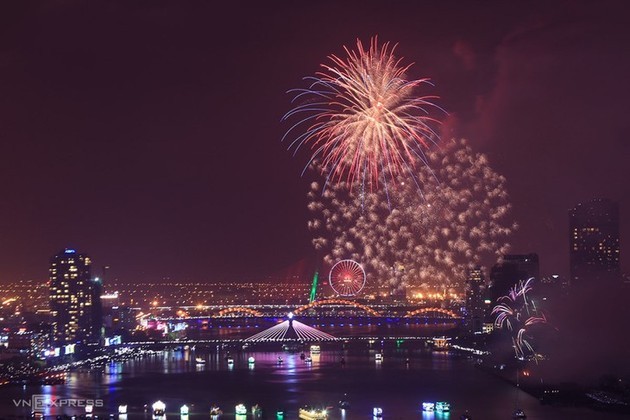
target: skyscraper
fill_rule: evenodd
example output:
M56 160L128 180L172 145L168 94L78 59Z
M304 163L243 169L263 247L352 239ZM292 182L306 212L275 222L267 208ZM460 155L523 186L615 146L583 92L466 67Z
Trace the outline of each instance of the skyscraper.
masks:
M468 331L472 333L481 332L483 328L483 324L485 312L483 293L483 281L484 279L481 267L477 266L476 267L472 267L467 270L466 303L466 322Z
M91 261L87 255L77 253L74 249L63 249L59 254L52 257L49 270L50 278L50 308L53 319L52 323L54 340L57 344L74 343L78 341L91 341L97 338L98 332L94 330L97 323L94 317L95 299L96 291L91 276Z
M507 294L511 288L521 280L526 280L530 278L540 279L539 268L539 260L538 255L534 253L528 254L509 254L503 256L502 262L495 264L492 268L490 274L491 285L490 290L491 301L496 302L498 298Z
M570 286L582 285L586 283L620 279L620 258L619 211L618 204L608 199L594 199L585 203L581 203L569 211L570 239Z

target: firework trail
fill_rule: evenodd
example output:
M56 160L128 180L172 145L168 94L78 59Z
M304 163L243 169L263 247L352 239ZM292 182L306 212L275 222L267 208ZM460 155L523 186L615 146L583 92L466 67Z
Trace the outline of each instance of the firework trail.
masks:
M507 239L516 226L509 217L511 207L505 188L505 178L491 169L485 155L473 152L465 140L451 142L426 154L427 165L420 166L413 177L400 173L389 187L371 191L359 185L353 192L347 184L330 185L325 191L319 183L313 181L308 197L312 217L308 226L314 233L313 245L325 255L324 260L330 266L341 259L352 259L362 264L366 271L369 283L395 290L410 286L456 287L465 277L465 269L471 265L490 265L509 250ZM422 192L417 188L416 179L422 186Z
M495 326L512 332L512 340L515 353L517 358L522 359L529 355L537 359L537 355L530 342L531 338L528 334L531 327L538 324L546 324L547 320L544 314L538 315L536 308L528 300L527 294L531 291L531 283L535 279L531 278L526 281L520 281L510 289L508 295L499 298L497 304L492 310L492 314L496 315L495 322Z
M304 170L315 160L319 160L319 169L326 179L325 184L346 181L350 186L359 180L375 189L380 182L385 182L405 172L413 176L418 163L425 161L425 151L438 137L432 126L440 123L430 113L440 108L431 102L436 96L417 96L415 92L420 85L430 84L429 79L407 80L404 75L412 65L403 65L394 55L395 46L391 47L388 42L380 46L375 36L367 49L358 39L355 51L344 47L347 57L329 56L330 64L322 64L323 69L313 77L304 78L309 82L308 88L291 90L295 107L284 116L283 120L298 119L285 135L283 141L297 131L303 132L295 136L288 148L297 151L303 146L310 145L311 157Z

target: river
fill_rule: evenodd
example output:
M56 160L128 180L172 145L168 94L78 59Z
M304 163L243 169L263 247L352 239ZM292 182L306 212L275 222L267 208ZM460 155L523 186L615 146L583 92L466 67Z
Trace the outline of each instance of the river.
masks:
M179 407L185 403L191 408L191 419L209 418L211 404L218 404L225 413L221 418L234 419L235 404L243 403L248 407L258 403L264 410L264 418L275 419L277 409L285 410L285 419L296 419L298 408L303 405L330 406L330 419L371 419L372 407L382 407L385 419L458 419L466 411L474 419L510 419L516 407L522 408L530 419L596 419L622 418L612 414L596 412L585 408L543 406L536 399L497 377L476 368L473 360L447 352L433 352L421 346L397 348L393 345L382 350L378 342L370 346L366 343L347 349L323 344L321 354L313 356L312 364L303 360L298 353L283 352L279 347L276 351L243 351L218 348L167 350L124 362L107 364L103 369L69 372L65 384L49 386L8 386L0 389L0 412L3 418L17 418L29 415L31 410L19 401L30 401L33 395L45 395L49 400L74 399L102 400L103 407L95 407L94 415L104 418L117 411L120 404L128 405L129 419L151 417L144 412L145 404L149 406L158 399L165 403L168 419L179 419ZM423 413L420 408L422 401L448 401L452 407L451 414ZM83 408L53 406L46 408L46 416L84 414ZM351 406L344 414L337 407L339 400L345 398ZM375 362L375 353L384 354L382 362ZM235 360L232 366L227 361L228 354ZM205 360L205 364L197 364L196 357ZM254 364L247 363L250 357L256 358Z

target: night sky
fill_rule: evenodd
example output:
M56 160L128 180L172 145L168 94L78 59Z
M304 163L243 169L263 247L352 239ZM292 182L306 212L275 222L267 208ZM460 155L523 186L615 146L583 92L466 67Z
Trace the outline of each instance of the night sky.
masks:
M397 53L415 64L408 73L411 78L431 77L436 86L423 93L440 95L439 103L450 113L443 127L443 137L467 137L474 147L489 154L491 165L507 177L515 218L522 228L512 237L513 253L538 252L543 274L568 273L568 208L597 196L620 201L622 232L622 269L628 271L630 231L630 14L625 2L481 1L338 2L71 1L2 3L0 15L0 282L46 278L49 257L67 245L92 255L97 266L110 264L112 276L127 281L151 281L165 277L203 281L262 278L313 254L307 227L307 180L300 177L304 156L292 157L280 140L288 126L279 121L291 105L287 89L304 86L301 77L313 74L328 55L377 34L382 41L399 42Z

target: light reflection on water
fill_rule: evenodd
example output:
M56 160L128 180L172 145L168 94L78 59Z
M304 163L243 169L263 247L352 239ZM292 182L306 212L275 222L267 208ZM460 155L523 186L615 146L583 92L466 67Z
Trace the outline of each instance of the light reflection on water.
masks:
M297 407L306 404L336 407L332 411L332 419L368 419L374 406L383 406L386 418L436 420L455 419L467 409L476 418L510 418L516 398L531 419L595 418L589 410L588 416L565 415L568 409L555 409L539 405L534 398L475 368L471 361L454 357L447 352L430 352L420 349L383 349L380 342L369 348L346 350L323 350L321 354L312 354L312 364L302 359L300 353L239 351L216 348L199 348L195 351L166 351L126 362L109 364L100 370L71 372L65 385L16 387L1 390L9 397L0 399L0 414L25 414L23 409L16 409L11 403L11 398L30 398L32 394L44 394L51 398L102 398L107 406L98 415L115 413L119 404L127 404L131 419L142 413L144 405L160 399L166 403L169 419L179 419L179 407L185 403L191 408L191 419L207 418L211 403L218 403L226 413L233 413L235 405L242 402L249 407L259 402L269 414L280 408L287 409L287 419L297 418ZM446 400L452 403L453 413L421 413L420 404L424 401ZM343 413L336 406L347 392L351 408ZM374 355L383 351L385 360L376 364ZM55 415L63 412L50 407L46 414ZM81 410L65 410L64 414L83 414ZM232 369L228 366L227 356L234 358ZM202 365L196 363L197 356L207 361ZM250 356L255 358L255 364L247 363ZM278 357L282 357L284 363L278 364Z

